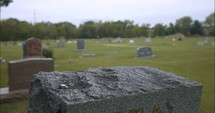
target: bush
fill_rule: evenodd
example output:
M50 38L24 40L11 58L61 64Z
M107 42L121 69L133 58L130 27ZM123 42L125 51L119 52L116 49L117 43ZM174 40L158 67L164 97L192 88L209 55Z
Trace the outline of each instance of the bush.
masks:
M43 48L43 56L47 58L53 58L53 50L47 48Z

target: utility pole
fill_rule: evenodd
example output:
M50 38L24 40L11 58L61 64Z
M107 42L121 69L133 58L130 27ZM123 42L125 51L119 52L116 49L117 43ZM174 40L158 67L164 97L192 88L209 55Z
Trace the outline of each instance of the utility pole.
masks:
M36 21L36 10L34 8L33 15L33 25L35 25Z

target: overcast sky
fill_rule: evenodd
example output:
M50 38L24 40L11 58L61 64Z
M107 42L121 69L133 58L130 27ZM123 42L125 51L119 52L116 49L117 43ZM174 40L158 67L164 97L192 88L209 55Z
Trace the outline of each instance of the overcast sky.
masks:
M1 8L1 19L14 18L27 21L33 23L34 21L38 22L45 21L49 21L54 23L58 22L67 21L72 23L78 25L88 20L92 20L96 21L100 20L104 21L131 20L137 24L148 23L154 25L158 23L169 24L170 22L175 23L176 20L184 16L191 16L193 20L204 21L206 16L214 12L214 0L13 0L13 3L9 4L9 6Z

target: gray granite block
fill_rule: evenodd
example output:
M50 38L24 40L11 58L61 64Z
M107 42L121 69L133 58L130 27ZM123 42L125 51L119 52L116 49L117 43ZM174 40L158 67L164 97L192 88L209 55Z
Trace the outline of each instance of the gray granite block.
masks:
M34 75L33 79L31 82L30 92L29 107L28 113L199 113L200 102L202 89L202 85L200 83L186 79L171 73L148 67L140 66L129 66L131 67L119 66L121 67L103 68L91 68L87 70L78 72L40 72Z

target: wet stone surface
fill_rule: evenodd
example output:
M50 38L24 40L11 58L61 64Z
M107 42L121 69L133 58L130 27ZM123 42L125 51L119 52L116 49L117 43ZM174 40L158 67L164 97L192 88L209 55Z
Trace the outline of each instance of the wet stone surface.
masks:
M40 72L34 75L33 79L31 83L30 91L29 108L28 112L31 113L199 113L200 101L202 88L201 84L178 76L171 73L166 72L156 69L148 67L140 66L135 66L131 67L119 66L121 67L103 68L91 68L87 70L78 72Z

